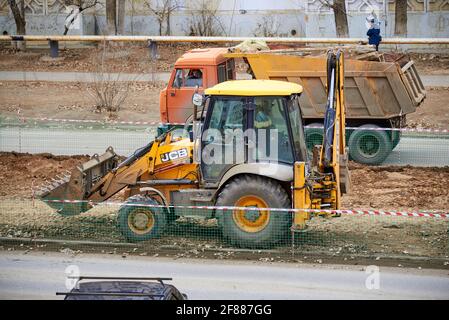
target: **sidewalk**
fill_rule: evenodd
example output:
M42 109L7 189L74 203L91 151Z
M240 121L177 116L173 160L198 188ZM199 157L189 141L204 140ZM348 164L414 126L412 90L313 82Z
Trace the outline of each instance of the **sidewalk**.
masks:
M0 81L45 81L68 82L94 82L96 77L95 73L79 72L36 72L14 71L0 71ZM153 81L157 81L168 82L170 76L170 72L160 72L152 74L117 73L112 73L104 76L105 79L109 79L115 81L138 81L142 82ZM249 79L250 75L242 73L243 74L237 74L237 79ZM449 75L448 77L448 84L449 82Z
M0 71L0 81L45 81L68 82L94 82L96 78L95 73L81 72L36 72L14 71ZM117 73L112 73L104 76L105 79L124 81L140 81L145 82L153 80L156 81L161 81L168 82L170 75L167 71L162 73L149 74Z

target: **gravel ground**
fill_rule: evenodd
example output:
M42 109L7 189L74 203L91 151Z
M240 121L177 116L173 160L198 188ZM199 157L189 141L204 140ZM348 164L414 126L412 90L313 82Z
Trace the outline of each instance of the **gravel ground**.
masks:
M57 157L47 154L35 155L11 153L0 153L0 169L3 186L0 198L0 236L5 237L43 238L116 242L125 242L116 227L116 213L119 205L101 205L80 216L63 217L39 200L33 200L31 196L31 184L37 185L60 171L70 168L86 159L84 156L70 157ZM345 215L341 217L327 219L317 218L310 221L308 232L296 236L294 249L302 254L319 252L334 256L359 254L379 256L386 255L419 256L446 258L449 254L448 219L365 216ZM377 167L367 167L352 163L351 168L353 188L351 194L343 198L343 207L349 209L368 209L419 210L444 209L449 207L449 199L445 189L449 181L449 168ZM143 244L143 248L156 252L171 247L175 255L194 257L201 257L205 250L220 249L227 246L222 240L215 220L204 221L191 218L182 218L170 226L163 237ZM286 233L285 242L280 246L280 250L291 250L291 235ZM229 258L232 254L219 253L218 258Z

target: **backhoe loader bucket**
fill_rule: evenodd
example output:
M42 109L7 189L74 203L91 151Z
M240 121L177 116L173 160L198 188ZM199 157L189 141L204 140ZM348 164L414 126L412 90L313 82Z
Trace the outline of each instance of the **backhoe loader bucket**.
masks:
M97 154L93 155L90 160L73 169L70 174L62 177L58 176L50 182L43 186L36 192L36 196L43 200L51 207L55 209L62 215L66 216L79 214L85 212L93 206L85 200L89 195L94 185L98 181L114 168L117 166L120 157L115 153L112 147L109 147L104 154L100 156Z

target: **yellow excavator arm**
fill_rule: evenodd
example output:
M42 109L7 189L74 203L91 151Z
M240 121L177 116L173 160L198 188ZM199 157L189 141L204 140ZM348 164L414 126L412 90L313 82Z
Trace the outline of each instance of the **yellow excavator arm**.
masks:
M88 161L78 166L72 170L70 177L66 177L58 181L56 180L43 188L36 194L63 215L75 215L89 210L93 204L107 200L125 188L135 189L138 194L140 188L150 188L157 185L160 189L181 188L186 185L191 187L197 183L197 174L191 174L196 172L197 164L192 163L193 143L187 138L176 137L169 131L143 147L135 151L131 156L120 162L120 158L110 146L102 156L95 155ZM168 198L168 192L158 192L164 199Z

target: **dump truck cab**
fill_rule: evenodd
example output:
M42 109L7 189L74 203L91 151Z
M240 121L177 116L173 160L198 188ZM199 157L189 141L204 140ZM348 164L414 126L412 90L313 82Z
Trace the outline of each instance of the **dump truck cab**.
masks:
M176 62L168 83L166 88L161 91L160 96L160 115L162 123L184 123L192 113L193 106L191 100L193 94L197 91L202 93L207 88L224 81L236 79L234 60L223 56L227 52L227 48L208 48L206 49L196 49L190 50L181 56Z

